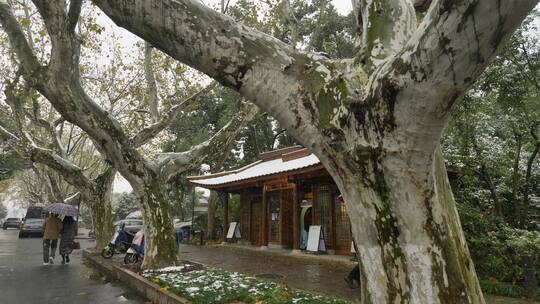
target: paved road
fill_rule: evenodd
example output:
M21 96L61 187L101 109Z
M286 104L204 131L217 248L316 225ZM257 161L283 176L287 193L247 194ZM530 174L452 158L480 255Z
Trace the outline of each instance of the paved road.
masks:
M61 258L56 257L55 264L50 266L42 266L42 238L18 239L18 230L7 230L0 230L0 303L51 304L130 303L145 303L142 299L138 298L126 288L113 283L109 283L81 263L81 251L76 249L69 265L60 265ZM88 240L80 240L82 248L93 246L92 242Z

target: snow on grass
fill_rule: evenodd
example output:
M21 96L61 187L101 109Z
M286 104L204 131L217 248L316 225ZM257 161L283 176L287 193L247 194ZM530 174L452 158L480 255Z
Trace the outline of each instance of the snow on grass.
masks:
M213 268L201 269L186 272L182 266L177 266L176 271L171 267L143 273L144 277L160 285L163 290L167 290L187 299L191 300L194 304L229 303L266 303L275 304L282 303L305 304L342 304L349 303L343 300L321 295L290 289L280 284L243 275L236 272L231 272Z

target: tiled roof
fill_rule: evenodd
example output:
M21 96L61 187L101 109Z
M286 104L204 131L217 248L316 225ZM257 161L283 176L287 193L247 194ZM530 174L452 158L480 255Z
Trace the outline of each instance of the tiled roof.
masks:
M291 171L309 167L320 164L319 160L313 153L307 153L303 156L292 158L286 156L292 153L288 153L278 156L277 158L266 160L261 160L239 169L227 172L212 174L207 176L193 177L189 178L191 182L200 186L213 186L231 183L244 180ZM299 149L294 153L303 151L306 149Z

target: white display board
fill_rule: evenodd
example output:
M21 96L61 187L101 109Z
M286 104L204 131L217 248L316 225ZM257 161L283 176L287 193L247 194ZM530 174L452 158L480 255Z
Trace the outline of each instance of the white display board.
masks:
M229 225L229 227L226 238L229 239L235 238L237 239L241 238L241 236L238 222L231 222Z
M307 251L316 252L322 251L325 252L326 250L324 238L323 233L322 226L318 225L311 225L309 228L307 246Z

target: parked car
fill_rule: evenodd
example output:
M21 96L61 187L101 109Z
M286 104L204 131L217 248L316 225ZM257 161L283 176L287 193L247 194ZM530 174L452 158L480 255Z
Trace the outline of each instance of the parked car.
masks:
M44 207L40 206L31 206L27 208L25 219L36 218L45 218L47 213Z
M114 223L118 232L124 223L125 225L124 230L129 233L134 235L135 234L140 230L143 228L143 220L141 219L123 219L125 220L121 220Z
M19 238L21 238L33 236L43 237L43 231L42 226L43 228L44 219L38 218L29 218L24 221L21 225L21 227L19 233Z
M5 230L8 228L15 228L19 229L21 224L21 220L18 218L8 218L4 221L3 225L3 229Z

